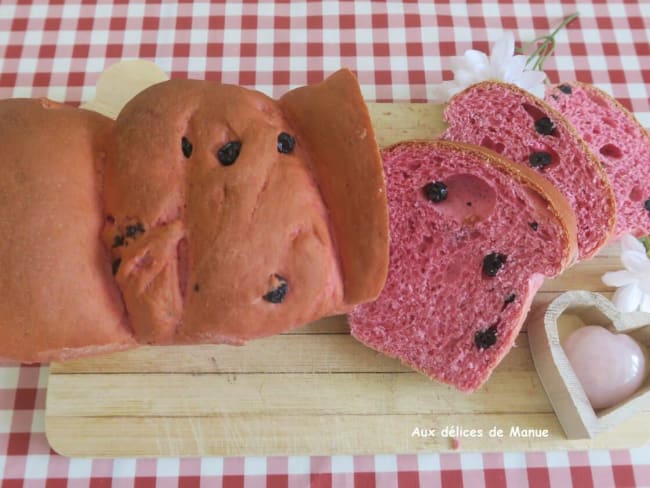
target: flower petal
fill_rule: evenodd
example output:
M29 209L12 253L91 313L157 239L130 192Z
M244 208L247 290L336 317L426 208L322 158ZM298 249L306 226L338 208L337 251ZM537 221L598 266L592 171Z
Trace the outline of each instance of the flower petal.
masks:
M466 87L479 81L480 80L476 74L472 71L464 69L455 72L455 82L461 86Z
M644 294L646 294L650 295L650 276L644 276L643 279L639 280L637 284L637 285L641 290Z
M536 97L544 100L545 88L543 84L537 84L532 87L526 88L527 91Z
M650 314L650 294L644 294L641 303L640 307L640 311L645 312L649 312Z
M627 270L644 275L650 275L650 260L646 254L632 251L626 251L621 254L621 261Z
M645 254L646 252L645 248L643 244L640 240L630 234L626 234L621 237L620 241L621 245L621 249L623 252L628 251L632 251L639 252Z
M460 89L454 81L445 81L439 84L433 85L430 89L430 97L433 103L446 103L450 99L453 94L457 93Z
M636 310L640 305L642 297L642 292L636 285L632 284L618 289L614 294L611 300L620 312L631 312Z
M490 56L490 64L493 69L504 66L507 61L514 55L514 33L507 31L493 44Z
M467 66L471 66L478 70L481 69L485 69L489 64L489 60L486 54L480 51L471 49L464 52L464 61Z
M537 70L524 70L520 76L521 86L525 88L525 89L529 89L538 84L543 84L546 78L545 72Z
M523 56L514 56L504 65L503 80L507 82L517 84L523 72L525 66L526 58Z
M619 270L621 271L609 272L606 273L602 276L602 280L605 285L615 287L619 287L628 285L637 281L636 275L627 270Z

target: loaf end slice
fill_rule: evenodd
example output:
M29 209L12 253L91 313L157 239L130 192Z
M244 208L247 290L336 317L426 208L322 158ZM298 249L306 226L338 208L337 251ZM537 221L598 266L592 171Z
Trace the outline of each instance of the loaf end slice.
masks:
M284 95L279 102L282 109L299 132L308 149L311 166L321 194L328 210L341 264L343 278L345 307L375 299L379 294L386 279L388 264L388 219L383 168L370 117L355 76L347 69L341 69L319 84L297 88Z
M377 300L354 308L349 317L352 335L369 347L396 358L434 379L468 392L480 387L512 346L543 278L557 275L573 260L577 249L575 223L569 204L547 181L530 169L510 162L495 153L476 146L442 141L399 143L382 151L386 175L391 235L389 272L385 287Z

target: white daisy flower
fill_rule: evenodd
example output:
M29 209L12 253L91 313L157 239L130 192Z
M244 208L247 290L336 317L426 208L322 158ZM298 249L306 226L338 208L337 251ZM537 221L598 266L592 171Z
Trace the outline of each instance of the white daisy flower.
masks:
M543 71L526 69L527 56L521 55L514 55L514 36L512 32L505 32L502 37L494 43L489 57L483 52L471 49L466 51L463 56L452 58L451 65L455 80L446 81L432 87L431 96L435 103L445 103L450 97L471 85L486 80L498 80L514 84L540 98L544 97L544 81L547 77Z
M613 272L608 272L603 275L602 280L606 285L618 288L614 294L612 301L621 312L632 312L638 310L645 312L650 312L650 259L643 244L637 239L630 235L624 235L621 239L621 247L622 251L621 258L622 263L626 269Z

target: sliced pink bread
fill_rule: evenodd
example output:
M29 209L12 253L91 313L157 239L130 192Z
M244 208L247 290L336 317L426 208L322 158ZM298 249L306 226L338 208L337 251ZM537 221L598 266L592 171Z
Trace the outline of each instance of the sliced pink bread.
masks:
M650 233L650 136L630 112L609 95L592 85L575 82L551 86L546 93L546 101L564 115L572 124L590 147L593 153L600 157L603 166L608 175L617 200L617 223L614 238L626 233L638 235Z
M521 327L532 300L544 277L557 275L572 261L576 252L575 221L569 204L555 188L533 170L521 165L516 165L495 153L476 146L442 141L415 141L397 144L382 151L386 175L391 242L389 272L386 285L377 301L356 307L349 316L352 334L369 347L396 358L436 380L451 384L460 390L471 391L481 386L511 347Z
M606 243L614 231L616 212L615 196L609 184L607 176L596 156L591 153L586 144L561 114L536 97L513 85L490 81L473 85L451 99L445 111L445 118L449 126L442 139L478 144L500 153L516 163L532 168L558 188L569 201L577 218L579 254L580 259L591 257Z

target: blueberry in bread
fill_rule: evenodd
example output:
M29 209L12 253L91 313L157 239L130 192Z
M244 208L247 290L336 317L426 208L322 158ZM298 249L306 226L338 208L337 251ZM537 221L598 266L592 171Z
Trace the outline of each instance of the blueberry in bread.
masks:
M628 233L643 235L650 233L650 136L631 113L612 97L593 85L575 82L550 86L545 97L546 102L563 114L570 122L600 160L616 196L617 208L617 223L613 238Z
M349 316L352 335L370 347L400 360L434 379L453 385L460 390L471 391L480 387L512 346L543 277L556 276L572 261L577 250L574 216L568 203L560 193L534 169L511 162L493 152L477 146L444 141L417 141L396 144L381 151L386 174L391 236L389 273L384 290L376 301L355 307ZM445 198L438 198L439 192L431 192L431 183L437 188L445 188Z
M592 257L608 240L614 231L616 216L616 201L606 173L598 160L568 121L558 112L543 101L514 85L493 81L488 81L473 85L451 98L443 114L449 126L442 136L443 139L477 144L498 152L516 163L532 168L558 188L570 203L577 218L579 253L580 260Z

